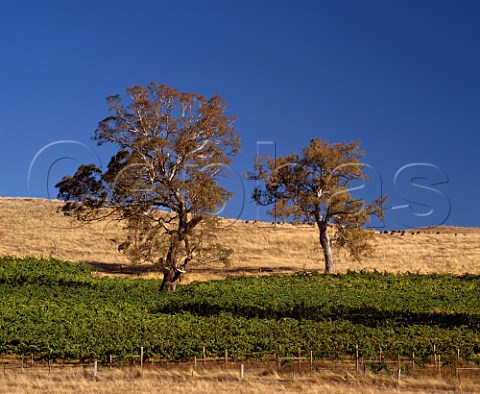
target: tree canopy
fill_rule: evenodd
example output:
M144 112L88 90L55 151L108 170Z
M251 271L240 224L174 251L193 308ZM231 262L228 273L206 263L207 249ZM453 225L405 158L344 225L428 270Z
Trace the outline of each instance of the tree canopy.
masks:
M328 142L314 137L300 155L293 153L276 158L265 156L256 160L257 179L262 181L261 186L256 187L252 197L260 205L274 205L270 213L280 218L317 223L319 231L319 239L324 255L326 272L331 273L336 272L331 248L333 244L348 247L353 258L360 259L369 251L369 240L371 233L362 229L372 215L382 218L385 197L380 196L370 204L353 196L351 192L353 181L367 181L361 160L365 152L359 149L359 142L329 144ZM333 237L327 232L330 227L334 233Z
M114 218L125 223L129 236L119 245L119 249L129 254L134 259L159 263L164 273L163 290L174 291L181 274L185 272L187 264L200 253L201 247L196 232L199 224L208 221L230 196L230 192L219 185L218 180L239 149L240 143L234 127L234 117L225 114L227 104L218 94L209 99L198 94L181 92L166 85L159 85L153 82L147 86L136 86L127 88L128 105L123 105L120 95L109 96L107 100L111 115L99 122L93 138L100 145L111 142L117 150L104 172L93 164L81 165L73 176L65 176L56 186L59 190L59 198L66 201L63 210L84 221Z

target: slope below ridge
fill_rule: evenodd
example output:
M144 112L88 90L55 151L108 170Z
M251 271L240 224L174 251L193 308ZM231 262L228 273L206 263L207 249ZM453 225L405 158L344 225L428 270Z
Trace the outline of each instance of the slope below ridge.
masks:
M117 240L122 238L122 226L117 222L84 223L74 222L60 211L63 202L56 200L25 198L0 198L0 255L44 257L91 263L104 270L113 272L144 273L152 269L150 265L132 266L126 257L117 251ZM219 264L192 264L189 273L190 280L219 278L234 274L253 273L289 272L303 270L323 270L322 255L317 245L318 233L316 227L308 224L275 224L262 222L222 219L218 237L219 242L233 251L229 268ZM335 252L336 262L338 272L361 269L393 272L448 273L460 274L467 273L480 274L480 228L443 227L415 229L402 232L376 232L374 241L375 253L360 263L353 261L344 250Z

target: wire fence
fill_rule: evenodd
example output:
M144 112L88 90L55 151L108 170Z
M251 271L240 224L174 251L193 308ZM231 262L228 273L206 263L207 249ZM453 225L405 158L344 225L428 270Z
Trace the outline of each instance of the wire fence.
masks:
M302 351L300 348L297 355L279 353L257 357L251 356L236 357L230 355L228 349L221 355L210 355L204 346L201 354L190 359L179 361L174 361L163 358L157 358L145 355L144 348L140 348L138 353L126 356L121 358L111 355L107 361L93 360L76 360L58 359L54 360L38 357L34 354L24 355L3 355L0 359L0 366L4 374L13 369L18 370L35 369L47 371L76 368L82 368L96 378L99 369L107 368L137 367L142 370L159 368L175 370L180 369L190 369L197 372L220 368L229 371L239 371L241 378L246 370L274 370L278 372L320 373L325 371L338 373L345 372L361 376L384 374L393 375L400 381L402 376L421 377L454 377L459 379L463 377L480 376L480 355L474 359L464 359L459 349L456 354L444 355L434 352L429 359L417 358L413 352L410 356L402 355L384 357L381 350L375 354L362 354L357 345L355 355L345 355L332 358L316 358L313 351Z

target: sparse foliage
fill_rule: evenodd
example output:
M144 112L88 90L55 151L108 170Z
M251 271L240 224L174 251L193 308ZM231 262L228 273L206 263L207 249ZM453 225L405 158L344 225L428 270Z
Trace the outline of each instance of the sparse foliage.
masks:
M147 86L136 86L125 89L131 102L125 107L119 95L106 98L112 115L99 122L94 138L98 144L112 143L117 150L104 173L93 164L80 166L74 176L65 176L56 186L59 190L59 198L65 201L64 211L84 221L114 218L125 223L128 234L127 239L120 243L119 248L130 256L133 261L150 261L159 263L164 272L163 290L174 291L181 274L185 272L187 264L201 253L201 242L197 242L199 224L211 217L232 194L220 186L217 181L231 161L230 157L237 153L240 145L233 126L234 118L225 114L226 102L217 95L209 99L195 93L183 93L166 85L151 84Z
M369 241L373 234L362 228L369 220L372 215L383 218L383 204L387 198L382 196L369 204L356 198L349 192L354 181L367 181L363 165L360 160L364 153L359 147L359 142L330 144L326 141L316 138L311 140L310 145L302 150L302 156L294 153L276 158L267 156L257 158L255 165L257 177L264 184L255 189L252 197L260 205L274 205L270 213L284 220L291 218L295 221L315 222L318 227L320 244L323 250L326 272L335 273L335 267L332 252L332 245L348 248L352 257L359 260L371 251ZM329 233L328 228L333 230L333 238Z

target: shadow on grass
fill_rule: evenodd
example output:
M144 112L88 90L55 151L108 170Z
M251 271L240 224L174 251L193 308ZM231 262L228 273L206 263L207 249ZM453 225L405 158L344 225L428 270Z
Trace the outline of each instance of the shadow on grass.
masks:
M204 274L218 274L226 277L231 276L247 274L256 274L260 273L271 274L291 274L300 271L296 268L284 266L280 266L278 267L252 267L218 268L189 267L187 271L189 273ZM82 262L98 271L105 273L114 274L137 275L151 273L157 273L162 272L159 266L154 264L122 264L86 261ZM321 269L317 271L323 272Z
M91 267L97 271L105 273L114 274L137 275L155 272L161 272L158 266L151 264L123 264L107 263L99 262L85 261L83 263Z

